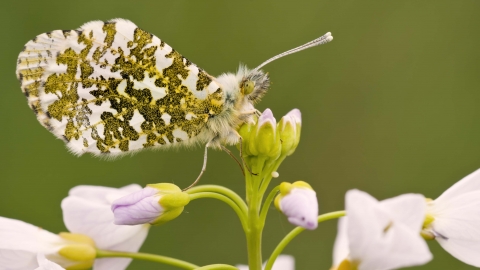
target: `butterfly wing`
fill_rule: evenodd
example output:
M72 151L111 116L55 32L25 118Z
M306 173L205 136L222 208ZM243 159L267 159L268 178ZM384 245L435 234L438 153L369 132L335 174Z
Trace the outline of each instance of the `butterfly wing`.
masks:
M94 21L85 24L77 30L58 30L42 34L28 42L18 58L17 75L20 81L22 90L27 97L29 105L35 112L40 123L61 139L65 140L69 149L74 153L80 155L86 152L113 155L155 146L170 145L193 140L198 137L208 120L222 112L224 104L224 94L220 86L212 77L182 56L154 35L140 29L132 22L120 18L106 22Z

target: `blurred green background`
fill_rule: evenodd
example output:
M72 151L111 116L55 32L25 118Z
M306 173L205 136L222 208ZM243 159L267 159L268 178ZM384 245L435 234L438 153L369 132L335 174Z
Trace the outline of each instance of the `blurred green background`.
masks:
M112 161L101 160L88 155L76 157L68 153L64 145L39 124L27 104L15 75L16 58L24 44L40 33L58 29L74 29L91 20L106 20L117 17L130 19L142 28L156 35L213 76L236 70L240 61L253 67L276 54L309 41L329 31L333 33L334 42L281 59L263 68L270 73L273 86L257 108L271 108L278 119L292 108L299 108L303 114L302 140L295 154L287 159L280 168L278 182L301 180L309 181L317 191L321 213L342 209L345 191L354 188L364 190L381 199L416 191L434 199L451 185L480 166L480 2L475 0L329 1L224 1L220 0L196 1L118 1L3 0L0 12L2 31L0 47L0 73L4 95L0 100L1 131L0 136L0 216L24 220L53 232L65 231L59 204L72 186L83 184L119 187L132 183L172 182L184 188L196 178L202 163L203 149L172 151L147 151ZM202 265L214 263L247 263L244 235L234 212L220 201L200 200L190 204L179 218L162 226L152 228L141 251L176 257ZM295 255L297 269L329 269L336 222L326 222L315 231L303 233L288 246L284 253ZM208 171L200 182L224 185L244 195L244 182L236 164L224 152L210 151ZM264 235L264 256L269 255L280 239L294 227L272 207ZM435 257L431 263L415 269L474 269L454 259L434 242L429 245ZM173 269L166 266L136 261L128 269Z

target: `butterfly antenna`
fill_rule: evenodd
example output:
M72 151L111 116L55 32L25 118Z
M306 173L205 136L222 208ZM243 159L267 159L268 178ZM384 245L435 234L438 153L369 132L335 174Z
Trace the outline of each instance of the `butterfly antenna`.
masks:
M324 35L318 38L300 46L287 51L277 55L267 60L254 69L253 71L257 71L261 68L269 63L274 61L285 56L313 47L327 43L333 40L333 36L332 38L330 31Z

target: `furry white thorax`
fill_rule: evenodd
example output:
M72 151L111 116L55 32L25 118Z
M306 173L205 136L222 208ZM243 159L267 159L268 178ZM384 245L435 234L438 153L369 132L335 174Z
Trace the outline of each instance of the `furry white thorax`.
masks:
M256 111L254 104L257 99L252 99L250 95L244 95L241 90L242 83L247 80L251 80L253 74L260 75L264 80L268 80L268 75L266 75L261 71L253 71L253 72L241 64L236 74L230 73L223 73L214 80L220 85L221 85L224 92L224 109L222 113L215 117L210 119L206 124L206 130L203 138L208 142L210 142L210 147L219 148L221 144L231 145L238 144L240 137L236 129L242 124L249 121L253 121L253 116Z

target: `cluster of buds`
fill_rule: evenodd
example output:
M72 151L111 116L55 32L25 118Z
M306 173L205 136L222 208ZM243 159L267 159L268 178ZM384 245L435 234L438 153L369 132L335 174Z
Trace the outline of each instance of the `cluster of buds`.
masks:
M286 114L278 123L274 117L272 112L270 109L266 109L258 119L258 121L251 123L246 123L240 127L239 132L243 139L243 147L242 152L245 157L254 156L263 157L268 159L275 160L282 156L289 156L294 152L300 140L301 122L301 114L299 110L295 109Z

